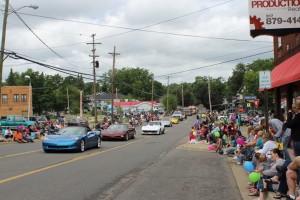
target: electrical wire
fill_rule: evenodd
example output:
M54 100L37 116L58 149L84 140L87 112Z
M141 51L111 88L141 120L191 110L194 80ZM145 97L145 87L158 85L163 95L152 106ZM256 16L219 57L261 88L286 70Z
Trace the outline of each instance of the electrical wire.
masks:
M30 31L30 33L31 31L33 35L43 44L52 52L57 56L62 59L66 61L69 64L77 68L79 68L78 66L74 65L67 59L56 52L41 39L28 25L20 16L12 6L10 5L11 8L13 12L19 19Z
M176 74L183 73L196 70L199 69L201 69L214 66L222 64L231 62L243 59L252 57L263 54L273 52L273 50L269 50L271 51L267 51L251 55L235 59L230 60L217 63L209 65L204 66L191 69L180 71L176 72L163 75L155 76L156 78L161 77L163 77Z

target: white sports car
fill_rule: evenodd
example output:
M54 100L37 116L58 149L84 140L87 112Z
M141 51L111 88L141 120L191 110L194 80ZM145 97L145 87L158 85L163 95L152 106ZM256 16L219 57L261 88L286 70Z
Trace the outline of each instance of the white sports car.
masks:
M160 121L164 127L172 127L172 123L170 119L161 119Z
M157 134L159 135L164 133L165 128L163 124L159 121L152 121L147 124L147 125L142 127L142 135L145 134Z

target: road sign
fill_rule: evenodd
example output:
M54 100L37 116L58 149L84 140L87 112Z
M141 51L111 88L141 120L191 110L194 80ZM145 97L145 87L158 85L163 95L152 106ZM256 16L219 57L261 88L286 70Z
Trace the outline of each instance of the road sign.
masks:
M269 71L259 71L259 88L262 89L268 89L272 87L271 80L271 72Z
M254 102L255 98L256 99L258 98L255 96L245 96L244 99L245 102Z

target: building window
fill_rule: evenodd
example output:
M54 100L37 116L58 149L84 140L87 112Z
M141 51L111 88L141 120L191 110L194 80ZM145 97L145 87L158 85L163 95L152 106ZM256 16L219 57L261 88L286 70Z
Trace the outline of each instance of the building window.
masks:
M27 95L26 94L22 94L21 97L21 102L27 102Z
M18 94L14 94L14 102L19 102L19 95Z
M279 37L278 38L278 47L279 49L282 45L282 41L280 40L283 38Z
M290 51L290 44L288 42L287 47L287 51Z
M2 103L7 103L8 101L8 95L7 94L3 94L2 97Z

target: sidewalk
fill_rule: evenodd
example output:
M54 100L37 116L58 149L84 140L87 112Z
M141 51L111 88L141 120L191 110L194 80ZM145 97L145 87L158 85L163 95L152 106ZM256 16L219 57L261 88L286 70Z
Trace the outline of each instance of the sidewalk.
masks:
M241 195L243 200L250 200L257 199L257 197L253 196L248 196L249 193L247 187L249 181L247 172L243 169L243 165L237 165L235 160L232 160L232 157L227 156L227 160L230 167L234 176L236 182ZM178 146L177 148L193 151L204 151L209 152L208 147L208 145L202 142L200 142L196 144L183 144ZM265 193L265 200L271 200L275 194L274 192L269 191ZM241 131L243 134L247 132L246 131L247 127L243 126L242 128L241 126ZM211 152L214 153L214 152L215 151Z

